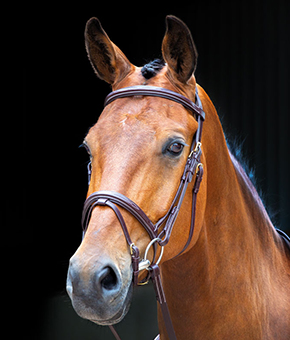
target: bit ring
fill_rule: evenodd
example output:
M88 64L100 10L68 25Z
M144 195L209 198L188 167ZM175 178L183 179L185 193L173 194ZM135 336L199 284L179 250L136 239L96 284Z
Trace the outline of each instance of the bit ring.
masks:
M145 251L144 255L144 259L146 262L147 258L148 252L151 246L156 242L160 242L163 241L159 238L154 238L148 245ZM161 246L161 251L158 259L155 264L158 265L160 262L162 258L164 251L164 246ZM150 264L151 266L151 263Z

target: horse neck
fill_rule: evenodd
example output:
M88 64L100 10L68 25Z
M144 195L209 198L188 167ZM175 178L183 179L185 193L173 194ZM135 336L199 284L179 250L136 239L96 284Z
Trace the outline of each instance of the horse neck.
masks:
M186 332L192 333L193 326L196 332L212 317L230 318L230 309L236 304L247 304L256 303L255 289L259 289L267 284L262 280L266 271L267 278L275 266L279 266L279 259L273 227L263 206L260 199L240 165L229 152L215 108L203 90L199 89L206 116L202 139L202 146L206 164L207 197L203 223L198 240L191 250L181 256L162 265L162 278L166 295L176 331L180 338L187 339ZM225 310L217 312L217 308L222 308L223 302ZM227 301L232 301L233 306L229 305ZM161 319L160 328L163 328Z

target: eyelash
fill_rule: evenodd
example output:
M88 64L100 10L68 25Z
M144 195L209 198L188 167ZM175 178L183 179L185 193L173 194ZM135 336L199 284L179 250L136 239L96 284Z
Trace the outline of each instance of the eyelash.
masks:
M79 146L79 148L84 147L89 155L91 159L91 157L92 157L90 149L86 143L85 142L83 143Z

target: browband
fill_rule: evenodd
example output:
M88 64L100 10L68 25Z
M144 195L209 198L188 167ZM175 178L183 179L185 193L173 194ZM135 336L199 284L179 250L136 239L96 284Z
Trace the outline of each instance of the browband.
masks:
M187 109L201 117L203 121L205 118L205 114L202 109L202 105L199 97L197 87L196 88L196 104L189 99L182 95L176 92L166 89L154 86L140 85L134 86L124 88L111 92L105 99L104 106L106 106L115 100L121 98L135 96L148 96L159 97L171 100L181 104Z

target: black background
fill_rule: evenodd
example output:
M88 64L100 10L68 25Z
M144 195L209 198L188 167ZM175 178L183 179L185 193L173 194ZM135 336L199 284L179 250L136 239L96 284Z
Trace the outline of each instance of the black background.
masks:
M88 60L84 46L83 34L86 21L93 16L98 17L112 41L117 44L133 64L140 66L156 57L161 57L161 44L165 29L165 15L172 14L180 17L191 30L199 55L196 77L199 84L203 86L215 105L222 120L227 136L243 142L243 151L251 167L255 168L258 186L275 225L286 231L290 232L289 137L290 94L289 81L289 34L289 0L254 0L250 1L195 1L170 5L158 2L139 2L131 6L125 3L100 3L51 4L27 10L32 14L22 16L23 24L18 27L17 37L22 37L25 46L16 56L17 64L24 63L23 81L24 85L22 121L12 121L13 140L17 142L12 157L22 155L22 161L13 162L13 167L9 167L13 186L6 203L6 228L13 224L14 249L20 250L20 263L24 264L22 275L26 293L26 303L35 302L36 315L29 316L33 326L28 330L38 339L78 339L77 330L70 327L80 321L71 311L69 301L64 297L57 303L53 302L55 297L65 293L65 283L68 260L79 244L81 236L80 218L87 187L86 163L88 159L85 151L78 148L90 126L94 124L102 110L103 100L110 91L110 86L96 78ZM93 327L87 322L81 322L79 328L83 339L110 339L99 327ZM59 319L55 327L55 317L63 307L66 320ZM88 327L91 333L85 336Z

